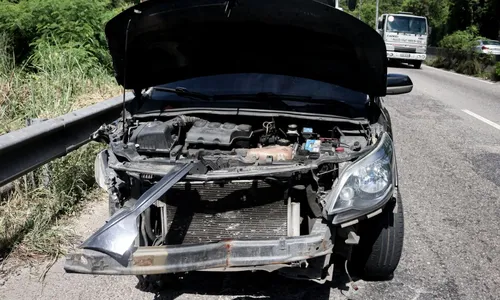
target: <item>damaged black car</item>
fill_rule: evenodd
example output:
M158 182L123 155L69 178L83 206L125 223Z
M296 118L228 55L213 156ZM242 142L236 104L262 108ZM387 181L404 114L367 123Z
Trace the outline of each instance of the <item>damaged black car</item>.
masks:
M117 81L126 89L133 90L134 98L124 106L123 115L95 132L95 139L109 146L96 157L96 180L109 194L109 220L74 252L66 256L65 271L75 273L143 276L201 271L238 271L261 270L322 283L332 279L335 264L371 277L390 278L399 263L403 245L403 212L398 183L397 163L390 117L383 105L383 96L407 93L412 90L412 81L405 75L387 74L386 47L380 35L368 25L344 12L320 1L276 0L245 0L237 1L201 0L189 1L172 0L168 1L147 1L122 12L107 24L106 33Z

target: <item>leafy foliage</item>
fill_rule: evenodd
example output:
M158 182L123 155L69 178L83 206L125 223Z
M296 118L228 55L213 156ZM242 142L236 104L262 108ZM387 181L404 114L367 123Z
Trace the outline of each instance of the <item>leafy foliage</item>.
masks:
M348 10L347 5L345 5L345 1L341 1L340 3L344 10L346 12L358 18L368 24L374 28L375 26L376 4L376 0L358 0L356 9L352 12ZM386 13L392 13L400 11L403 0L379 0L379 15Z
M404 0L402 6L402 10L411 12L417 15L427 16L429 24L432 30L429 43L434 44L444 36L446 28L446 24L448 19L450 5L448 0Z
M489 77L489 79L495 80L495 77L490 68L495 65L495 58L491 55L474 52L469 50L455 49L445 49L431 62L434 67L442 68L455 71L463 74L476 76L476 75Z
M471 50L477 40L483 38L479 34L478 27L472 26L464 30L460 30L446 36L440 41L439 46L444 48L453 49L467 50Z
M447 29L451 32L458 30L463 30L472 25L476 26L481 34L489 38L496 39L499 37L500 21L500 0L456 0L451 2L450 11L450 15L448 21L449 28Z
M21 0L17 3L1 0L2 9L0 11L0 32L6 32L13 40L16 56L19 61L23 61L35 53L37 48L49 44L57 44L66 49L78 49L78 61L86 61L90 64L98 63L109 66L110 59L106 49L107 45L104 33L104 25L113 15L117 13L120 7L114 8L110 1L90 0Z
M0 134L23 127L29 118L52 118L108 98L120 92L110 72L110 60L106 50L107 46L103 31L105 23L128 3L121 1L75 0L30 0L10 1L0 0L0 119ZM65 239L61 231L48 230L58 219L77 210L80 204L94 188L93 159L100 146L89 145L47 165L51 179L44 184L45 173L38 170L15 182L15 191L0 203L0 260L15 247L28 254L53 255L61 252Z
M495 78L496 80L500 80L500 62L497 62L495 66L494 72Z
M430 26L437 27L445 25L448 18L449 12L449 2L446 0L405 0L402 4L402 10L411 12L417 15L427 16Z

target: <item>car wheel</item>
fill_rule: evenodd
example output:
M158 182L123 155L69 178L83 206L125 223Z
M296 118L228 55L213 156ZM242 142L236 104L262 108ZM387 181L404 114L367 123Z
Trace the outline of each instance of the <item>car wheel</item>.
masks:
M415 62L413 63L413 67L416 69L420 69L421 67L422 62L420 61Z
M351 259L351 264L354 268L354 272L359 275L368 279L383 280L389 279L392 275L399 263L402 252L404 236L404 222L402 200L400 194L397 193L395 201L390 202L379 215L360 223L358 229L358 234L360 238L359 244L353 247Z

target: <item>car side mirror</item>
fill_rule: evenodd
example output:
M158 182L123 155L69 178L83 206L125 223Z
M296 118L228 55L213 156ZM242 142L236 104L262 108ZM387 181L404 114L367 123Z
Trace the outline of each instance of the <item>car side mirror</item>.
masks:
M409 93L412 91L413 87L413 83L409 76L401 74L388 74L387 77L387 89L386 91L387 95L395 95Z

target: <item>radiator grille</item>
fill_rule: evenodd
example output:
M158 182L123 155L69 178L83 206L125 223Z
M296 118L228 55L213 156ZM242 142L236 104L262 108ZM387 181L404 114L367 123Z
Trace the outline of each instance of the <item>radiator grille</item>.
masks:
M198 183L182 185L176 185L167 192L165 200L167 204L168 230L166 244L191 244L211 242L227 239L262 239L286 236L287 230L287 208L284 201L284 188L273 186L261 181L232 182L224 184L204 183Z
M394 47L394 50L397 52L414 53L416 53L416 48L412 47Z

